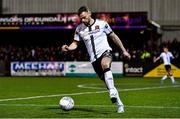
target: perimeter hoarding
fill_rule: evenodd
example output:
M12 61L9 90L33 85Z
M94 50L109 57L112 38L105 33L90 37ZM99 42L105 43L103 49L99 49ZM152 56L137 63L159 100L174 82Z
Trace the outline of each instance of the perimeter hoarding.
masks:
M92 76L96 76L96 73L95 73L91 63L89 62L66 62L66 76L88 76L88 77ZM111 67L111 71L112 69L113 74L115 77L118 76L122 76L123 74L123 63L121 62L112 62Z
M72 76L89 77L96 76L96 73L95 73L93 68L90 62L49 62L51 61L43 62L35 62L31 61L33 62L11 62L11 76ZM114 76L122 76L123 74L123 63L121 62L113 62L111 66L112 71Z
M142 65L137 63L124 63L124 69L123 67L124 71L124 76L125 76L129 77L127 76L132 77L142 77L143 75L144 70L142 69L144 69Z
M162 77L167 74L166 72L163 64L161 64L159 65L144 75L144 77ZM173 74L174 77L180 77L180 69L174 65L171 65L171 67Z
M39 30L58 29L75 29L78 24L80 23L80 20L77 14L75 13L54 13L50 14L1 14L0 17L0 30ZM147 19L147 12L119 12L121 13L115 12L107 12L105 13L93 13L93 18L103 19L104 20L108 22L113 29L134 29L138 28L142 29L147 27L148 20Z
M135 76L140 77L161 77L167 74L165 70L165 68L163 64L158 63L154 63L149 61L148 63L144 62L125 62L124 65L123 70L124 68L124 76L131 77L137 77ZM173 74L174 77L180 77L180 66L178 62L174 62L171 66L171 67Z
M11 62L11 76L64 76L65 74L64 65L66 65L62 62L52 62L46 61L48 62Z

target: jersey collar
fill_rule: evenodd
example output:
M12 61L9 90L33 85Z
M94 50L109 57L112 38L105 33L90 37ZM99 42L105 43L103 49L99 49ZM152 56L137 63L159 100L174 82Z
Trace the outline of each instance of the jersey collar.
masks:
M90 27L93 25L95 25L93 24L97 21L96 20L95 18L93 22L91 25L85 25L84 23L85 26Z

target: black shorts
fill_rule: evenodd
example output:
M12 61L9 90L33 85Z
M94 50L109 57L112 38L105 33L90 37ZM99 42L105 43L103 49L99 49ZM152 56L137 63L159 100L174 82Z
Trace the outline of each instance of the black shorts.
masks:
M171 69L171 65L165 65L165 67L166 71L170 71Z
M104 80L104 72L101 65L101 61L103 57L108 57L112 59L112 51L108 50L104 52L101 56L102 57L100 57L95 61L92 63L94 70L98 76L101 80Z

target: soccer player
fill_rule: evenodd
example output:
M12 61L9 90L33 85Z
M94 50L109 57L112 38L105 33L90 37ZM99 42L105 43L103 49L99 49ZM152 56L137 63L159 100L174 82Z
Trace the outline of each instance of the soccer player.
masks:
M114 85L114 82L112 73L110 67L111 67L112 57L112 49L109 45L107 40L107 36L109 36L114 43L123 51L124 56L130 58L130 54L127 52L118 36L114 33L108 24L108 23L102 20L98 19L93 19L91 16L91 11L85 6L81 6L78 11L78 15L82 23L78 25L75 31L74 39L72 43L68 46L69 45L64 45L62 46L62 50L63 52L68 51L75 50L81 40L85 43L88 53L90 57L90 60L96 73L97 73L100 79L104 81L109 92L109 95L111 99L112 103L117 103L118 108L117 112L119 113L123 113L124 111L124 107L117 90Z
M160 56L154 59L154 62L158 61L161 57L163 60L164 66L167 73L167 75L163 76L161 80L161 84L163 84L164 80L169 77L171 79L172 83L172 84L176 84L175 80L173 76L173 74L171 70L171 59L174 59L174 57L170 51L169 51L167 47L163 47L163 51L160 55Z

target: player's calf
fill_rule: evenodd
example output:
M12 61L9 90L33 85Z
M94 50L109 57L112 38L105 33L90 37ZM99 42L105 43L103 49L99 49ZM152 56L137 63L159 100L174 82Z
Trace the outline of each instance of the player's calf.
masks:
M116 103L117 101L117 93L115 89L111 89L110 88L109 93L112 103Z

